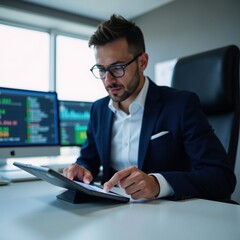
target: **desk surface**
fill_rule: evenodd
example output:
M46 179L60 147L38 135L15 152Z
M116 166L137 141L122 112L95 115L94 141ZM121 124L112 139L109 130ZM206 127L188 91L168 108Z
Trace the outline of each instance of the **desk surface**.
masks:
M56 196L65 190L42 181L14 183L8 186L0 186L0 240L49 240L47 239L69 240L83 239L90 240L118 240L127 239L136 240L157 239L170 240L174 239L195 240L240 240L240 206L224 203L195 199L176 202L171 201L159 200L151 201L142 203L132 202L126 204L100 203L89 203L73 204L65 202L56 198Z

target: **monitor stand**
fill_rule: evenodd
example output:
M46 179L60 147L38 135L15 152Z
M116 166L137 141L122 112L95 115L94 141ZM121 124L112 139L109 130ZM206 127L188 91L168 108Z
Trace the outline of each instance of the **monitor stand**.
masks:
M7 160L8 159L0 159L0 172L7 171L17 170L17 169L14 165L10 165Z
M0 157L0 169L4 168L7 164L7 159L1 159Z
M5 179L1 177L1 172L6 171L7 167L7 160L5 159L0 159L0 186L2 186L10 184L10 181Z
M10 181L2 178L1 176L0 179L0 186L4 186L10 184Z
M12 182L18 182L23 181L36 180L36 177L28 173L27 173L13 165L13 164L6 159L0 159L0 186L2 185L6 185Z

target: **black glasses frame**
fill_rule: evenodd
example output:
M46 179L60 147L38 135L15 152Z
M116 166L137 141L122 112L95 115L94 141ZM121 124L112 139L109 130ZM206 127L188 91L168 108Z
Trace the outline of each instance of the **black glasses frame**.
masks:
M105 79L107 71L108 72L110 73L112 77L116 78L120 78L124 76L125 74L125 68L135 61L136 59L142 55L142 53L139 53L139 54L135 56L132 60L125 64L119 65L112 65L106 68L102 67L98 67L98 66L96 63L90 70L94 76L94 77L98 79L103 79L101 80ZM120 70L124 71L123 72L123 74L118 76L115 76L111 69L116 67ZM104 71L104 73L102 77L98 77L98 76L94 74L94 70L97 70L95 69L99 70Z

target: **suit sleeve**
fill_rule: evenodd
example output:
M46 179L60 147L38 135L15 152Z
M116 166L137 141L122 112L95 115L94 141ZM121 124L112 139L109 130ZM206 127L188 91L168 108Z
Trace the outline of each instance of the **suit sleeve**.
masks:
M99 156L97 149L97 146L95 140L93 128L94 124L94 109L95 105L93 103L93 106L91 110L91 115L90 120L88 126L87 134L87 138L81 149L81 152L79 157L76 162L78 164L88 169L92 174L94 178L98 175L101 164Z
M227 155L222 145L209 124L201 108L198 97L194 94L190 94L182 111L182 115L180 117L180 126L183 143L187 158L189 158L191 165L190 171L178 171L160 172L172 187L175 193L174 196L175 199L183 199L193 197L197 197L211 199L217 199L228 198L234 190L236 182L236 179L234 174L228 163Z

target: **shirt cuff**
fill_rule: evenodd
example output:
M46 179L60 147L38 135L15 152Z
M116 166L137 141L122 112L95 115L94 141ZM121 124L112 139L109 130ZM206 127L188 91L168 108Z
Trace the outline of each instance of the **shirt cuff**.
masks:
M150 173L152 174L148 174L154 176L157 180L159 184L160 188L160 192L158 196L155 197L157 198L161 198L170 196L174 195L174 191L171 186L167 181L161 174L157 173Z

